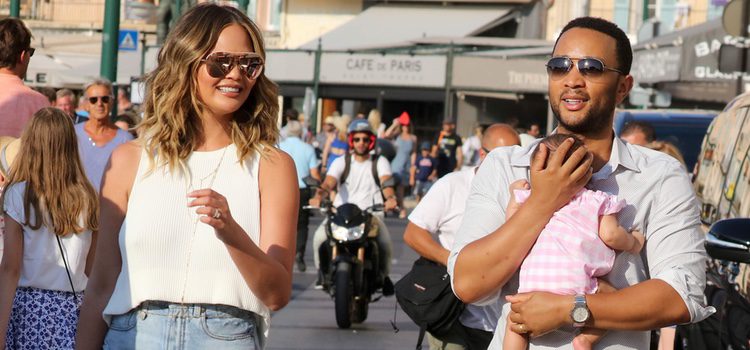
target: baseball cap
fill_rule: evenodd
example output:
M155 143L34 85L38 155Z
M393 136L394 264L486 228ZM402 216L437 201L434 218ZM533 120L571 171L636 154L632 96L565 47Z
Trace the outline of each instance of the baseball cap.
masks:
M410 118L409 114L405 111L401 113L401 114L398 118L398 122L402 125L409 125L410 123Z

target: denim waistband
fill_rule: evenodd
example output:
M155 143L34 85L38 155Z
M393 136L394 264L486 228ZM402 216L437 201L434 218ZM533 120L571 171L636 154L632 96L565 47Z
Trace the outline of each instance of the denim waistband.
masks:
M217 304L185 304L162 301L153 301L149 300L142 303L134 310L148 314L177 317L193 317L198 318L207 315L213 318L230 318L257 319L258 315L254 312L237 308L233 306Z

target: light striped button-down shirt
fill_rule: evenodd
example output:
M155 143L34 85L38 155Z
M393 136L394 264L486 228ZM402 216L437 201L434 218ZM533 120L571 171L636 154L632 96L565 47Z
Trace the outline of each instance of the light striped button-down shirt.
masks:
M620 226L641 230L647 238L646 244L640 255L618 253L612 270L605 278L618 290L648 279L661 279L673 287L686 303L692 321L700 321L712 313L714 309L704 306L705 266L707 257L703 246L704 236L699 225L699 206L687 174L678 161L665 154L641 147L627 144L615 137L609 162L594 175L587 187L616 195L628 204L618 215ZM509 198L509 183L519 179L529 179L530 155L538 141L526 147L503 147L492 151L484 161L475 177L466 206L465 214L449 259L448 271L453 279L456 259L466 245L491 233L505 222L505 211ZM649 345L649 331L609 331L594 347L598 349L647 349ZM509 307L503 296L515 294L518 288L517 272L500 291L486 297L480 304L499 303L503 311L489 349L501 349ZM573 328L562 328L556 331L532 340L529 349L572 349L571 341L575 334Z

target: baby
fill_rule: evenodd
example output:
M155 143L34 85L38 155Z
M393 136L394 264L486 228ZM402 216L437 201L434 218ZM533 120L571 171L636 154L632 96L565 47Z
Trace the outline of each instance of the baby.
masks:
M612 268L615 257L615 250L626 251L632 254L638 254L642 248L645 240L643 234L637 231L629 232L619 224L615 215L626 206L625 202L608 193L583 188L564 206L556 212L542 231L520 268L518 292L543 291L564 295L589 294L597 293L598 287L597 277L605 276ZM511 197L506 210L506 217L510 218L530 195L530 184L525 180L517 180L510 185ZM576 350L588 350L605 334L602 330L583 328L580 334L574 338L573 345ZM577 149L583 146L583 142L575 136L564 134L552 134L541 141L549 150L551 155L568 137L575 140L567 155L566 159ZM528 343L527 338L510 330L511 322L508 318L503 345L504 350L526 350ZM538 145L532 154L532 160L539 150Z

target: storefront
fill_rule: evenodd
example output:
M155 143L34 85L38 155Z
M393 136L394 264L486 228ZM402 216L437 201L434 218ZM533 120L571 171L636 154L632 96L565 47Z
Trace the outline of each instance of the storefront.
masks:
M483 58L481 63L489 66L474 66L475 52L549 46L549 42L532 39L519 39L515 37L534 37L526 27L534 22L526 6L539 7L531 2L510 1L504 4L492 3L468 6L447 6L432 4L381 4L369 7L354 19L295 50L269 51L267 74L280 85L285 108L293 107L308 115L314 114L316 122L335 111L352 116L376 108L381 112L383 121L388 124L405 110L412 116L417 135L436 135L444 119L457 120L459 134L469 136L474 125L516 120L524 127L527 115L539 115L542 126L546 125L546 106L541 96L547 89L537 84L529 84L523 79L538 79L538 73L544 74L542 62L534 67L499 56ZM494 75L503 75L503 80L498 80ZM317 110L312 109L317 100Z
M721 20L717 19L679 31L669 33L638 44L634 48L634 58L632 71L636 84L654 88L671 94L673 108L689 108L722 109L725 104L740 92L750 90L750 74L720 72L718 67L720 44L748 44L750 40L728 35L722 27Z

